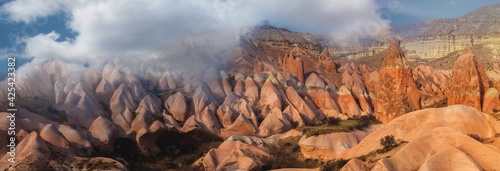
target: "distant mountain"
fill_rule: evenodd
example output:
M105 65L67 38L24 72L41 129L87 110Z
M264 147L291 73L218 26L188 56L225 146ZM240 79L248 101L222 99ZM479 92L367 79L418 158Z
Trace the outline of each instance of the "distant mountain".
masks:
M483 34L500 33L500 3L495 3L497 4L492 4L481 7L463 16L457 18L451 19L436 19L421 23L401 25L392 26L391 30L395 35L399 35L404 39L410 39L418 37L426 36L447 35L466 35L477 34L475 35Z
M496 18L500 18L500 3L493 3L495 4L491 4L483 6L471 12L460 17L461 18L474 18L479 19Z

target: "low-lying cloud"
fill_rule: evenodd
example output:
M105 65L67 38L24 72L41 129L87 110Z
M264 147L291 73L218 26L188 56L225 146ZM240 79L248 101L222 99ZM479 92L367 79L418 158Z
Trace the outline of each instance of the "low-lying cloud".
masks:
M15 0L1 7L1 12L9 21L30 23L42 18L62 12L66 13L68 17L67 28L79 34L73 39L58 41L59 34L55 32L28 37L18 38L27 45L22 55L38 58L55 58L82 61L94 60L102 57L106 54L128 54L145 55L182 35L204 32L238 26L255 25L265 23L280 27L284 27L295 31L327 33L338 33L387 26L388 21L381 18L378 5L372 0L354 0L348 1L326 0L276 0L272 1L262 0L253 0L249 1L239 0L141 0L47 0L43 1L35 0Z

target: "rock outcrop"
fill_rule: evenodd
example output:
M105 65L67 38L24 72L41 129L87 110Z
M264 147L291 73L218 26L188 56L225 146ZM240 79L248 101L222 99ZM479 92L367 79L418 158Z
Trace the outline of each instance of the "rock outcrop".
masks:
M382 148L380 144L380 139L388 135L394 135L395 139L400 139L412 143L412 141L421 137L434 134L428 133L435 128L444 127L450 128L468 137L467 134L476 134L480 137L487 138L495 136L496 132L495 124L497 120L488 114L483 113L471 107L463 105L454 105L449 107L425 109L409 113L401 116L393 120L381 128L365 137L358 145L341 154L340 157L345 159L358 157L367 154L372 151ZM408 155L415 154L415 153L409 151ZM416 144L414 145L421 146Z
M188 132L194 130L200 130L215 135L219 135L221 127L215 115L215 107L212 103L211 105L207 106L204 110L199 113L197 113L186 120L185 124L183 126L182 130L186 132Z
M89 128L90 124L99 116L108 116L108 113L104 111L96 96L83 83L79 82L68 94L62 108L68 116L68 120L74 123L79 126L86 127L84 128Z
M42 170L39 168L45 168L49 162L49 157L50 159L51 152L48 146L37 133L38 132L33 131L19 143L16 147L15 164L11 165L12 163L7 161L11 156L7 154L3 155L0 162L0 168L3 169L8 170L9 165L16 170Z
M329 117L342 118L341 113L341 109L337 101L333 98L331 94L327 92L322 92L318 94L315 94L309 93L311 96L316 106L324 113L326 117Z
M323 118L315 113L315 110L304 101L293 87L288 87L286 91L286 95L291 103L290 105L294 108L288 109L291 110L296 109L300 114L302 118L307 124L311 124L316 122ZM294 120L299 118L295 117L294 116ZM300 124L300 120L298 120L299 122Z
M456 147L450 146L444 150L435 154L430 157L420 166L419 171L445 170L452 170L459 169L470 170L474 170L478 171L483 170L479 164L472 158L466 153Z
M389 122L393 119L409 112L421 109L421 103L420 94L413 79L411 67L407 65L406 57L400 47L400 42L397 40L393 40L389 46L384 58L382 70L380 72L379 83L378 81L377 99L375 109L375 114L378 119L385 123Z
M53 145L63 149L69 149L69 143L67 139L64 136L56 127L51 124L47 124L40 132L40 137L45 141Z
M223 127L226 127L232 124L235 120L241 114L245 115L245 119L246 117L254 126L258 126L258 121L257 117L249 104L243 99L239 96L234 93L230 93L226 98L223 104L218 108L217 112L217 116L219 120Z
M118 88L113 94L113 95L110 101L110 108L112 113L111 118L112 118L112 122L118 125L119 127L120 133L125 134L129 132L130 130L131 124L135 116L133 112L137 109L137 104L133 97L130 89L126 85L122 84Z
M492 113L496 113L500 112L500 104L499 93L497 89L495 88L490 88L485 92L484 97L483 105L482 107L484 112L492 114Z
M161 91L165 91L171 89L176 89L177 87L175 81L171 78L173 77L170 77L166 74L165 74L160 78L159 83L159 90Z
M271 111L263 121L259 127L260 133L259 131L259 136L266 137L275 134L277 134L285 132L291 129L291 124L285 117L279 108L273 108Z
M262 109L263 108L267 107L271 109L273 108L277 108L280 110L282 110L283 102L282 104L282 99L281 95L273 82L269 79L268 79L261 88L259 105Z
M325 90L325 86L326 86L325 82L315 73L311 73L313 74L310 74L305 82L305 87L310 91L321 91Z
M105 149L110 150L112 149L114 140L115 138L115 126L109 121L101 116L96 119L92 124L89 129L89 131L93 137L99 141L100 143L97 145Z
M288 72L292 74L295 77L303 84L305 83L304 74L304 66L303 61L298 57L294 57L291 53L286 55L285 56L283 60L283 70L284 72Z
M162 111L161 105L162 107L161 101L159 98L153 95L147 95L140 101L138 106L135 112L139 114L143 113L148 112L151 114L158 116L161 116L163 109Z
M326 47L325 50L324 48L319 56L319 60L322 64L324 68L326 73L332 73L334 74L338 72L337 69L336 64L332 59L328 49Z
M227 128L222 129L221 134L226 135L255 135L257 134L259 129L243 114L240 114L238 117L231 125L225 126Z
M69 145L73 147L78 149L82 149L86 150L87 153L90 153L92 150L92 145L90 141L88 139L87 135L86 135L80 131L74 129L68 126L64 125L60 125L59 127L59 131L62 133L69 143Z
M235 85L234 88L233 92L237 94L239 96L243 96L243 95L245 91L245 86L243 80L238 80Z
M333 160L337 158L341 154L347 150L355 146L365 137L372 132L380 128L380 125L375 125L360 131L362 130L357 130L350 132L339 132L304 138L299 141L299 144L301 148L301 152L305 158L311 158L323 160Z
M338 97L338 102L342 113L346 114L351 117L360 116L361 116L362 112L361 109L355 99L352 95L351 91L347 88L347 87L343 86L338 90L339 99Z
M263 164L263 159L271 156L264 151L251 145L244 143L240 141L231 141L228 139L217 148L215 149L211 149L202 159L202 165L206 171L227 170L260 170Z
M466 46L455 63L453 68L452 75L450 79L449 84L448 105L461 104L470 106L475 108L482 111L482 103L485 91L490 87L487 76L481 63L475 56L471 50L470 46Z
M245 80L244 84L245 86L243 96L244 97L248 99L248 103L252 106L255 106L257 103L259 99L259 88L251 77L247 77Z
M348 162L344 165L340 171L369 171L370 169L365 162L362 161L358 159L353 158L355 159L348 160L350 161Z
M208 88L205 84L203 84L197 88L194 93L192 97L194 106L194 113L199 113L205 109L205 107L211 104L215 105L213 106L218 106L219 104L214 96L212 96L212 94Z
M422 170L456 170L460 169L471 170L497 170L500 166L500 150L490 148L486 145L461 132L448 127L439 127L433 129L411 141L404 147L391 157L379 160L373 169L378 170L382 168L386 168L390 170L416 170L420 168ZM441 161L445 160L447 162L441 163L435 163Z
M289 122L298 126L303 126L307 124L304 120L300 113L299 112L293 105L289 105L288 108L287 106L283 112L284 116L288 119Z
M178 92L168 98L165 102L165 107L168 112L171 113L175 120L183 122L185 121L190 117L190 113L188 104L186 99L182 93L180 92Z

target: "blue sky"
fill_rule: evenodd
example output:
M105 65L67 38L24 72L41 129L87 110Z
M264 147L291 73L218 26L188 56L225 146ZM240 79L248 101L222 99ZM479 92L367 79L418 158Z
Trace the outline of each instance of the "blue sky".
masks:
M431 19L459 17L484 5L499 2L498 0L358 0L345 1L327 0L312 0L308 1L292 0L255 0L251 1L237 0L211 0L189 1L157 0L144 1L140 0L113 1L111 0L95 1L67 0L0 0L0 55L0 59L4 59L10 55L26 57L25 62L31 58L48 57L83 61L101 57L108 54L147 54L153 50L166 44L180 35L197 33L237 26L252 25L264 23L301 32L336 33L347 32L357 28L363 28L369 23L379 26L416 23L423 22ZM0 65L0 72L6 70L5 65Z

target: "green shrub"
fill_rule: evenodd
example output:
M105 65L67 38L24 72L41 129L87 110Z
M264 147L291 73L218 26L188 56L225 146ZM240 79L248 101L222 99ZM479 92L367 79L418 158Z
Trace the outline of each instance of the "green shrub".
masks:
M407 141L403 141L399 142L399 143L395 140L394 135L388 135L380 139L380 144L384 147L381 149L376 150L376 153L379 154L385 153L390 151L396 147L403 143L407 143Z
M381 123L372 115L365 115L367 116L363 116L356 118L351 118L347 120L341 120L334 118L327 118L324 124L317 126L301 126L297 128L298 131L302 131L305 135L310 136L314 136L336 132L348 132L352 131L356 129L361 130L371 125Z
M330 125L337 125L340 121L340 119L335 117L328 117L327 119L327 123Z
M395 135L388 135L380 139L380 144L386 148L395 147L397 143L396 142L394 136Z

